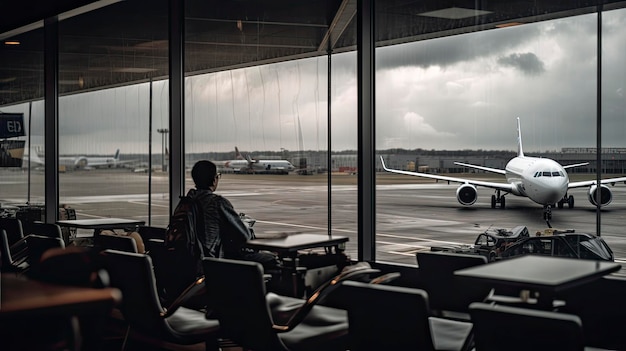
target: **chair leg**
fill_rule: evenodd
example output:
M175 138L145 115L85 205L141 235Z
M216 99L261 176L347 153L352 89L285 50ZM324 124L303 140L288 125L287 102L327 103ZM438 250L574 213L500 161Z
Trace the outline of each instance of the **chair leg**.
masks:
M126 346L126 344L128 340L130 332L130 326L128 326L122 343L121 350L122 351L124 351Z

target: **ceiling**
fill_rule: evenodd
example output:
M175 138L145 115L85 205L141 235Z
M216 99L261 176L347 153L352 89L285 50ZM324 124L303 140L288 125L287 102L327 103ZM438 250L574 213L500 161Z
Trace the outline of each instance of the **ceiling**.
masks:
M40 23L43 18L59 15L59 90L61 95L168 77L168 0L105 0L101 1L77 0L23 0L15 4L16 11L0 11L0 106L39 99L43 96L43 30ZM324 55L331 49L335 52L354 50L356 43L356 0L236 0L225 1L203 0L185 0L185 71L190 75L299 58ZM583 0L375 0L377 46L389 45L473 31L493 29L502 25L520 24L586 13L595 12L599 2L607 9L625 7L622 1ZM83 14L77 15L66 11L82 7ZM15 30L37 22L33 30ZM20 45L5 45L8 40L18 40Z

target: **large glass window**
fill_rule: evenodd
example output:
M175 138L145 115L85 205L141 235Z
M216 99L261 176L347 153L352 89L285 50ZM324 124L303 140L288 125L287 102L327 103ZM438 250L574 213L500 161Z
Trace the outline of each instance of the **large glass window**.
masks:
M78 219L113 217L145 220L146 224L165 227L169 221L167 155L164 143L169 121L168 100L168 1L157 1L148 6L139 2L122 2L59 21L59 90L61 94L59 101L59 191L61 204L74 208Z
M45 202L44 193L43 161L35 155L42 150L44 139L43 83L43 29L38 29L6 37L1 41L0 68L0 121L6 123L4 116L17 116L17 123L10 126L2 125L0 140L2 159L0 163L0 217L10 217L25 214L25 206L30 205L41 208ZM15 135L9 130L16 131Z
M626 68L623 63L626 58L626 39L623 34L623 29L626 22L626 9L603 12L602 17L602 48L601 55L602 73L601 95L602 125L602 164L601 173L603 178L618 177L623 177L626 173ZM615 258L623 258L626 254L626 248L621 237L617 235L623 232L622 222L616 216L623 211L625 198L624 183L619 182L614 184L607 184L607 188L611 193L611 203L601 209L601 233L603 238L609 245L614 252Z
M595 152L589 152L596 144L596 28L597 14L590 14L541 22L512 25L506 27L379 48L376 53L376 93L377 149L389 168L412 172L414 176L387 172L380 173L377 195L377 259L385 261L415 263L415 252L436 246L471 244L479 234L489 228L512 228L519 225L527 226L531 234L550 227L595 233L595 206L588 202L587 187L566 191L567 185L561 186L561 196L574 196L573 208L562 198L548 198L554 186L565 177L533 178L536 171L553 171L545 159L553 159L563 165L587 162L591 164L567 169L571 182L594 179ZM542 158L537 160L523 159L508 163L519 154L520 145L525 156ZM518 143L518 117L521 128L521 143ZM501 175L488 169L502 169Z

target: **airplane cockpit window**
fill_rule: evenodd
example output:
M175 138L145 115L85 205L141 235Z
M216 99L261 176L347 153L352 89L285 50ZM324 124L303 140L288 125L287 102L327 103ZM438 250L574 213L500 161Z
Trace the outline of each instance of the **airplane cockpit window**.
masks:
M552 172L547 171L543 171L545 172L542 172L542 176L546 177L550 177L552 176Z

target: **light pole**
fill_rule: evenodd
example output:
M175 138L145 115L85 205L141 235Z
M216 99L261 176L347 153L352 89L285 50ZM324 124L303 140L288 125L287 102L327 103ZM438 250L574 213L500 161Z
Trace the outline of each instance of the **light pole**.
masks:
M157 129L157 132L161 134L162 136L162 171L165 172L167 171L166 158L166 147L167 133L170 131L166 128L161 128L163 129Z

